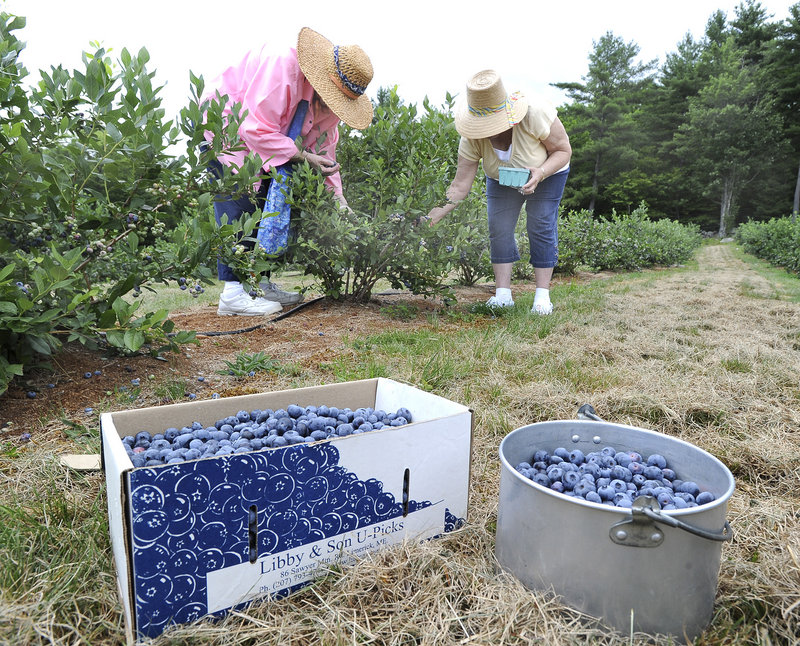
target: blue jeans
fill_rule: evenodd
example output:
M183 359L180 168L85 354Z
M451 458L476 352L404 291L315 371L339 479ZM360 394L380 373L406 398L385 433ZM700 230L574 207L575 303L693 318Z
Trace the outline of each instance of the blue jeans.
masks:
M217 195L214 204L215 219L218 226L222 224L222 217L227 216L227 222L237 221L244 213L252 214L258 209L262 211L269 186L271 180L265 179L260 183L254 201L248 194L234 200L231 196ZM218 278L223 281L241 282L241 280L229 266L218 260L217 265ZM209 166L209 171L220 178L223 171L222 164L215 160ZM253 249L254 243L248 240L239 241L248 251Z
M569 172L568 168L551 176L541 182L532 195L524 196L514 187L503 186L496 180L486 177L487 204L491 263L496 264L512 263L521 259L515 237L515 231L523 203L527 214L527 229L530 247L530 263L535 268L551 268L556 266L558 258L558 234L557 223L559 206Z

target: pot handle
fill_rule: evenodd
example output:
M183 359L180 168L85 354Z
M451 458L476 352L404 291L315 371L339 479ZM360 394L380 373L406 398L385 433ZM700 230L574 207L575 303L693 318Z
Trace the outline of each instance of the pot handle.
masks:
M730 541L733 536L732 530L728 521L726 520L722 529L718 531L707 530L690 524L677 518L662 514L660 510L644 507L640 510L653 521L664 523L672 527L680 529L709 540L721 542Z
M595 410L591 404L585 403L579 409L577 415L578 419L589 419L595 421L604 421L597 415Z
M678 528L706 539L717 541L728 541L732 539L732 530L727 520L720 531L713 531L694 526L679 519L660 513L662 512L649 506L643 505L639 510L652 520L657 522L661 522L676 528ZM578 419L587 419L595 421L603 421L596 413L595 409L591 404L585 403L579 409L577 415Z

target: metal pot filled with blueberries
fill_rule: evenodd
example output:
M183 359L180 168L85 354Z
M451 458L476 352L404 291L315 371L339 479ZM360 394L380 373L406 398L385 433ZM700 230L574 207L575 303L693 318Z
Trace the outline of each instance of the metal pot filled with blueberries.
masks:
M650 430L603 421L589 404L582 406L576 420L545 421L518 428L507 435L500 444L501 475L495 553L500 566L532 590L554 591L561 601L628 635L630 631L669 635L678 641L690 641L705 629L712 617L723 544L733 535L726 517L728 501L736 486L730 470L713 455L685 441Z

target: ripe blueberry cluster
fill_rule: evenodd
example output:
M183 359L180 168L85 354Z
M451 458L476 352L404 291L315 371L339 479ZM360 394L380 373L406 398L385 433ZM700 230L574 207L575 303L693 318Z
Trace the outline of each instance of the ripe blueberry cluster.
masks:
M181 428L169 427L163 433L153 434L146 430L122 438L123 445L135 467L177 463L201 458L273 448L363 433L389 426L394 427L406 425L413 420L410 411L403 407L391 413L369 407L354 410L323 405L302 407L291 403L286 409L241 410L234 416L225 417L207 427L196 421Z
M713 493L701 490L695 482L680 480L672 469L668 467L667 460L661 454L651 454L646 459L636 451L618 451L609 445L600 451L585 454L579 449L570 451L560 446L551 453L537 449L532 458L532 462L523 462L517 465L516 470L534 482L562 494L605 505L630 508L635 498L646 495L654 497L662 510L684 509L709 503L717 499Z
M182 277L178 280L179 287L182 291L186 291L188 289L189 293L195 298L197 298L199 294L204 293L204 289L200 283L196 283L195 285L190 285L186 278Z

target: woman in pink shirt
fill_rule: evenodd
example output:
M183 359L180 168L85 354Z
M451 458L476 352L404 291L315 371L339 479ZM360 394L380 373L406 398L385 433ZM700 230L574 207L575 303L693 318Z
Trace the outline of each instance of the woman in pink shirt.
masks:
M223 166L239 166L249 151L261 157L265 172L288 163L306 162L319 171L342 206L346 207L336 155L339 122L343 121L355 129L365 129L372 122L373 106L365 91L374 74L370 60L358 45L337 46L308 27L299 32L297 47L282 55L268 55L263 48L260 53L249 52L240 63L225 70L214 82L204 98L228 95L227 114L235 103L241 103L241 113L247 112L238 131L247 150L223 155L214 165L215 172L223 172ZM225 264L218 262L218 278L226 283L219 301L218 314L256 316L279 312L284 304L294 304L301 300L300 294L282 291L271 281L260 284L266 296L254 298L244 292L239 277ZM217 223L224 215L231 221L263 207L271 179L263 179L253 200L248 196L217 201L214 206ZM302 148L287 134L297 113L299 118L294 125L301 137Z

